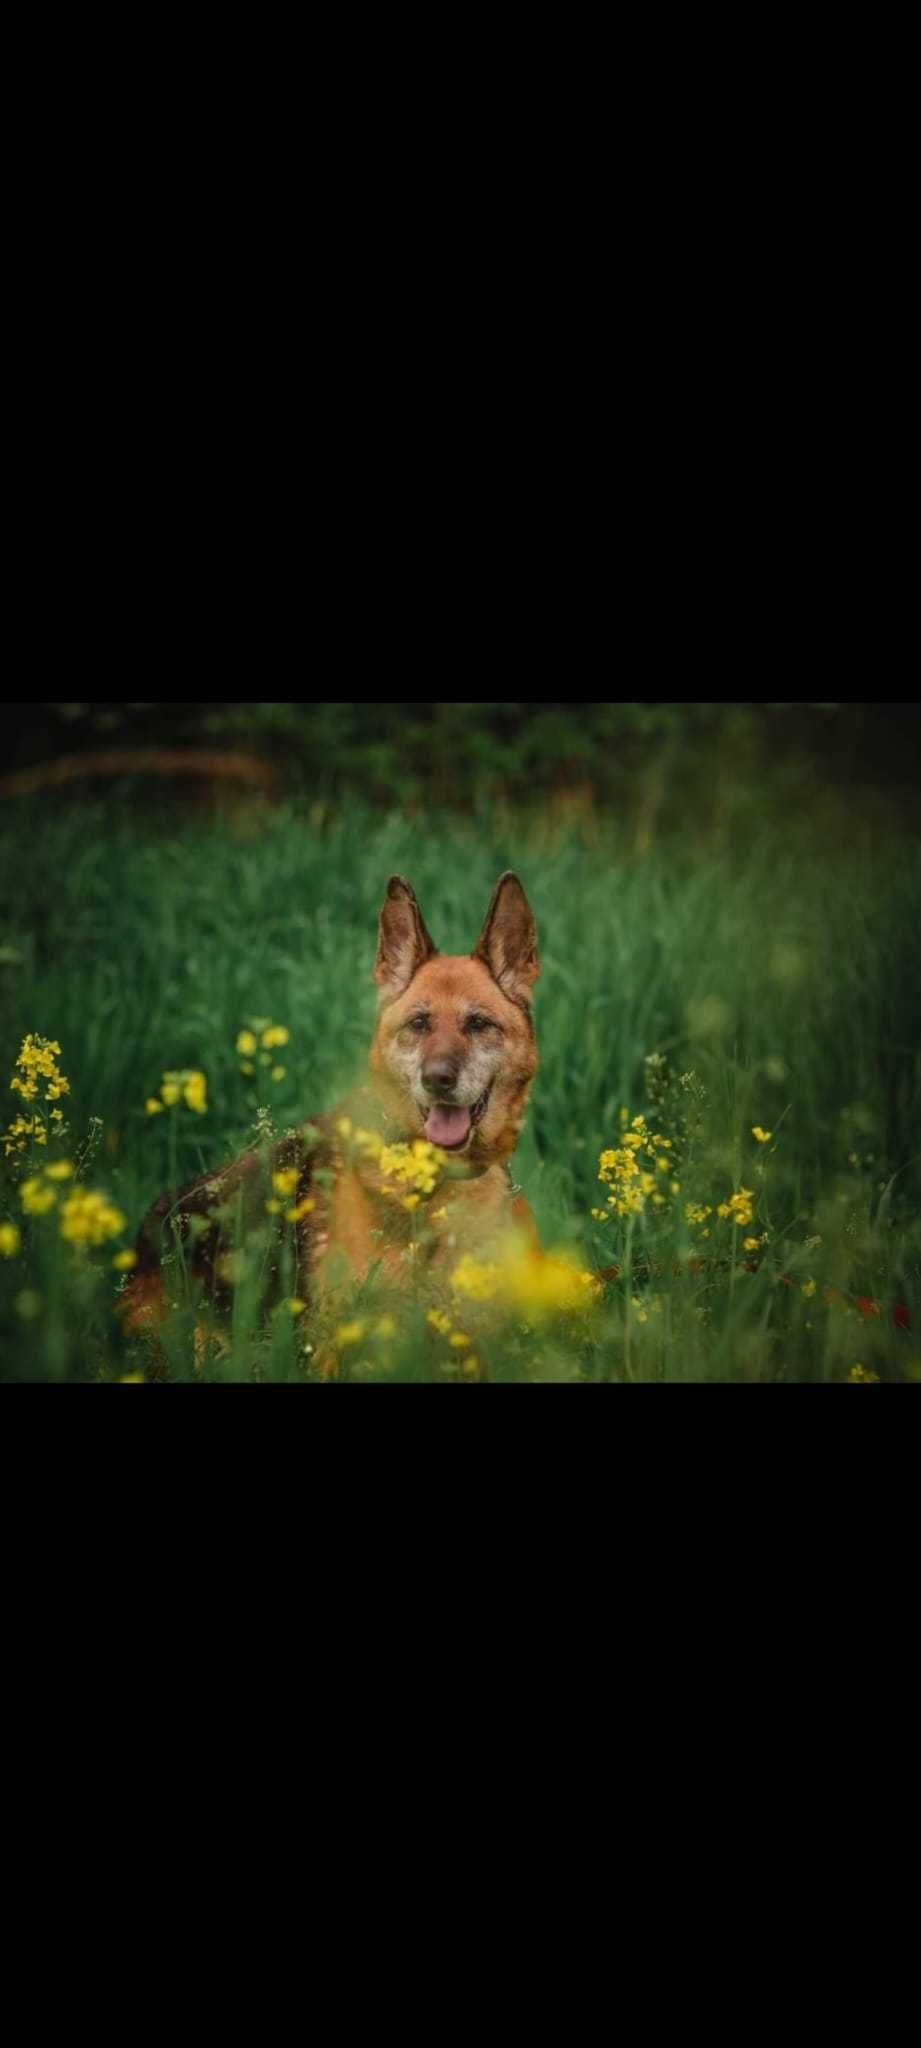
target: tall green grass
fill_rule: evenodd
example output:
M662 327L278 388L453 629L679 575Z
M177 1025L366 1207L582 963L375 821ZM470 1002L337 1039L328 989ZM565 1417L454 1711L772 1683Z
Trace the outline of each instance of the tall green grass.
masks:
M588 1267L620 1266L620 1277L587 1319L510 1329L486 1362L490 1378L838 1379L859 1362L888 1379L917 1375L921 1196L921 848L819 804L782 816L728 799L704 841L681 818L678 785L628 832L602 815L484 807L472 817L303 805L221 818L151 810L143 785L100 804L10 803L0 821L0 1078L5 1086L26 1032L59 1039L70 1084L71 1156L94 1116L103 1126L87 1178L110 1192L134 1228L163 1186L223 1162L249 1141L262 1102L279 1130L331 1105L362 1072L374 1021L373 961L378 910L390 872L408 875L443 951L471 949L499 871L520 873L539 921L543 971L534 999L541 1064L515 1166L546 1243L572 1247ZM117 1377L135 1362L111 1314L117 1282L107 1258L66 1255L41 1218L25 1225L21 1256L0 1261L0 1339L4 1377ZM691 1182L657 1226L594 1223L599 1151L619 1142L621 1108L649 1113L647 1055L661 1054L674 1076L673 1101L700 1105ZM754 1188L769 1239L757 1271L747 1271L738 1241L725 1268L682 1214L686 1197L718 1203L738 1183ZM235 1038L253 1013L290 1026L285 1082L254 1087L240 1074ZM143 1105L167 1068L203 1068L210 1084L207 1117L148 1118ZM410 1307L380 1376L439 1378L452 1367ZM259 1355L258 1373L303 1373L303 1324ZM170 1344L172 1376L194 1375L189 1319ZM225 1375L250 1377L257 1351L242 1324ZM17 1187L6 1169L0 1215L22 1222ZM694 1252L709 1261L697 1274L671 1269ZM892 1305L905 1304L913 1327L893 1327ZM770 1148L752 1140L754 1124L773 1131ZM862 1315L857 1296L880 1303L882 1315ZM374 1378L376 1354L354 1362Z

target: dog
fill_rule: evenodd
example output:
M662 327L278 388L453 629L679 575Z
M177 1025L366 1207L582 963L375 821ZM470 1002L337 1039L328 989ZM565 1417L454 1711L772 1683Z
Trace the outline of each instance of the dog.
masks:
M166 1265L179 1261L218 1316L232 1305L235 1268L231 1242L264 1237L267 1211L273 1218L273 1243L264 1265L265 1307L292 1293L314 1305L381 1264L398 1284L490 1242L503 1228L517 1231L530 1248L540 1247L534 1217L508 1172L538 1064L531 996L540 971L536 922L520 879L509 870L497 882L477 944L470 955L443 955L430 936L414 891L402 875L391 876L380 916L374 976L379 1000L366 1081L344 1100L270 1146L252 1151L156 1202L138 1233L136 1269L123 1298L123 1322L129 1331L154 1330L169 1308Z

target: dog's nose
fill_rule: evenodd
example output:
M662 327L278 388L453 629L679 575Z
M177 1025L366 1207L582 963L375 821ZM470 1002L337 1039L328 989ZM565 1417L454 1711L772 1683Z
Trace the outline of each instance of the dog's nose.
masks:
M430 1060L422 1069L422 1082L426 1092L435 1097L441 1097L452 1092L456 1086L459 1070L459 1062L447 1057Z

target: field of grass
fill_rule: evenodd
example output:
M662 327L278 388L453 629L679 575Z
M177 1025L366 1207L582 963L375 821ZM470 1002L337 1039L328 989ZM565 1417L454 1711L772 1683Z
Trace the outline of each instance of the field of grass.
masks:
M497 874L511 866L521 875L538 919L543 966L534 1001L541 1065L514 1171L534 1209L544 1243L570 1253L581 1271L619 1270L573 1306L455 1299L448 1321L470 1344L453 1346L410 1293L395 1313L373 1287L343 1295L327 1325L324 1374L316 1318L281 1314L267 1339L240 1313L227 1352L196 1362L190 1310L178 1311L167 1348L170 1378L832 1382L921 1379L921 846L860 818L729 806L704 837L676 827L679 786L661 815L625 826L578 808L461 815L291 804L222 817L151 810L141 785L101 802L10 801L0 818L0 1076L5 1090L27 1033L59 1042L67 1138L0 1163L0 1347L3 1378L96 1381L149 1372L150 1358L123 1338L113 1308L125 1275L112 1268L154 1196L241 1150L265 1105L278 1132L333 1104L361 1074L373 1025L376 921L388 875L408 875L439 947L458 952L474 945ZM44 1176L55 1157L77 1162L84 1188L104 1191L126 1228L98 1247L62 1242L59 1223L73 1184ZM237 1036L253 1017L287 1027L283 1080L242 1074ZM204 1073L208 1111L146 1112L167 1070ZM23 1209L23 1185L38 1179L56 1198L43 1214ZM659 1142L647 1153L629 1139L639 1116ZM8 1093L6 1123L30 1106ZM640 1198L631 1153L649 1180Z

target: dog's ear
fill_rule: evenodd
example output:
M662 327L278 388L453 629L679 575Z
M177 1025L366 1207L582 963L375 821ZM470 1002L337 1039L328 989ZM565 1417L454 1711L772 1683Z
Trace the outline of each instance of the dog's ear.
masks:
M380 989L382 1002L392 1001L404 992L415 974L437 951L425 924L413 889L403 877L395 875L390 878L380 918L378 953L373 973Z
M503 991L514 1000L527 1002L540 972L536 922L524 890L517 876L509 870L498 880L474 956L482 959Z

